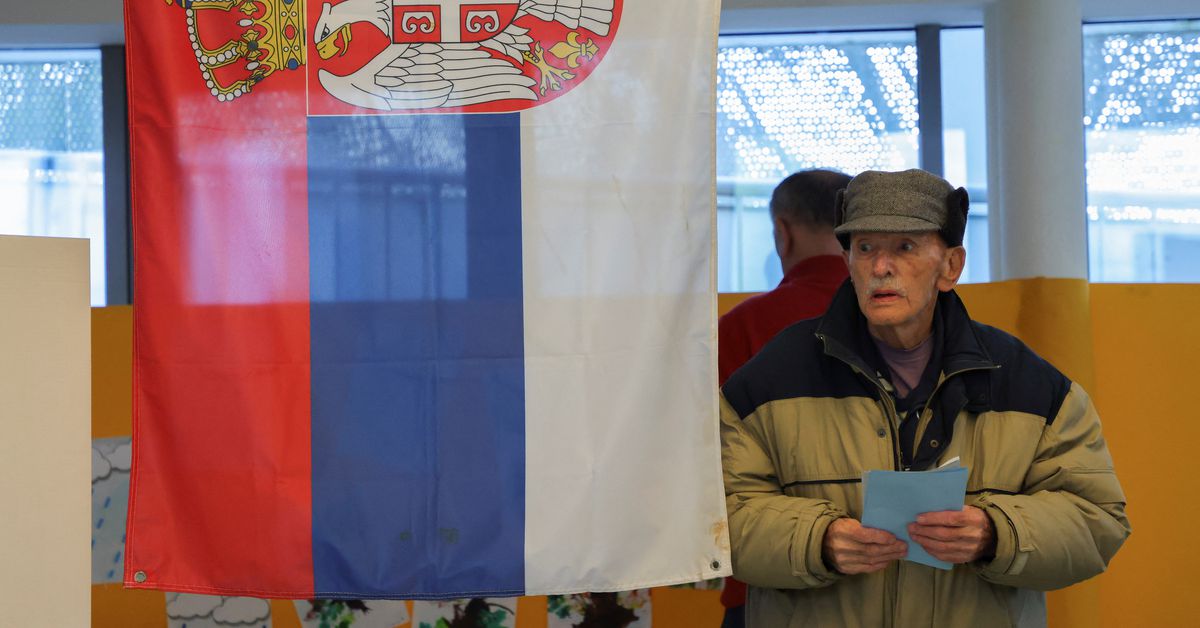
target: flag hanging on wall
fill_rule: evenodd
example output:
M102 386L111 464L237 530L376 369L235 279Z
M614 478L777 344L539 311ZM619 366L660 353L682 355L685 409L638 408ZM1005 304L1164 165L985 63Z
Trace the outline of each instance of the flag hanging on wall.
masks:
M124 582L129 587L281 598L433 598L624 590L710 578L730 573L716 419L713 251L714 195L714 95L718 0L179 0L126 2L135 264L134 451Z

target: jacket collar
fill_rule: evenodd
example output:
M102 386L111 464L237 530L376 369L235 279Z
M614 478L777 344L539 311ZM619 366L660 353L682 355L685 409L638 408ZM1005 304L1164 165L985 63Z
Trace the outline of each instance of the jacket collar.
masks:
M868 335L865 316L861 313L852 284L847 278L837 291L830 306L819 322L815 335L823 342L826 354L843 361L869 376L874 372L867 357L872 355L873 347L867 346L871 341ZM944 329L941 370L947 376L966 370L997 368L976 332L965 306L954 290L939 293L934 311Z

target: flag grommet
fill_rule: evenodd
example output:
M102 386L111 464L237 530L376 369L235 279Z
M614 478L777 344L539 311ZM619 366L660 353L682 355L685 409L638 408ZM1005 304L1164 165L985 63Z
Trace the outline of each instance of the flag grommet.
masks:
M721 566L721 565L720 561L716 560L714 560L710 563L710 567L714 570L719 570Z
M147 579L147 574L143 571L137 571L134 575L134 581L138 583L144 583Z

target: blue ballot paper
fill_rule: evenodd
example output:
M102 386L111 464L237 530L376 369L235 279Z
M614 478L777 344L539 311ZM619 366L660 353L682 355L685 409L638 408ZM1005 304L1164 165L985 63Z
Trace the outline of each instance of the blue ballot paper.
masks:
M907 525L916 521L918 514L937 511L958 510L963 509L968 472L967 468L959 466L955 460L935 470L914 472L870 471L864 473L864 508L861 522L864 526L888 531L908 544L907 560L946 570L951 569L952 565L933 557L909 537Z

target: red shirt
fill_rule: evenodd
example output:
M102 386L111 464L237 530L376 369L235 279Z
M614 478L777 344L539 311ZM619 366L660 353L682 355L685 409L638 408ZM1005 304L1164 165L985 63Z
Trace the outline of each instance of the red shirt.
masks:
M756 353L780 331L798 321L816 317L825 313L835 293L848 276L848 270L843 257L836 255L823 255L805 259L794 266L775 289L747 299L720 318L718 329L718 355L719 377L721 384ZM746 604L746 585L732 578L727 578L720 602L727 608L735 608Z
M794 266L775 289L752 297L744 301L720 318L718 333L718 354L719 378L722 385L733 372L747 361L780 331L796 322L824 314L837 290L849 275L844 259L836 255L823 255L805 259Z

